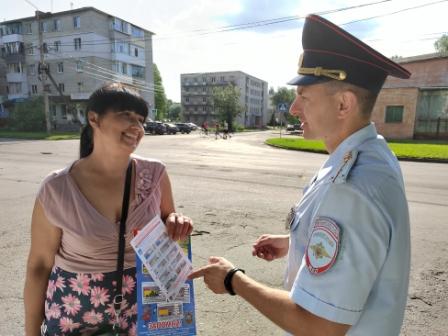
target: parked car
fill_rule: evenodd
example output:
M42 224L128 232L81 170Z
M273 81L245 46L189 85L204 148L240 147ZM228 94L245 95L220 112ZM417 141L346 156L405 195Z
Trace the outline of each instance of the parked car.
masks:
M185 123L175 123L176 127L178 128L181 133L189 134L192 130L191 126L189 124Z
M199 127L195 124L191 122L189 122L185 124L189 125L192 130L197 130Z
M164 124L166 128L166 133L169 134L175 134L180 131L179 130L179 129L175 124L169 123L164 123Z
M301 134L303 132L301 128L300 124L292 124L294 125L288 124L286 128L286 131L297 134Z
M149 121L144 124L145 133L146 132L151 134L155 134L162 135L166 133L167 133L167 129L165 125L165 124L162 123L157 121Z

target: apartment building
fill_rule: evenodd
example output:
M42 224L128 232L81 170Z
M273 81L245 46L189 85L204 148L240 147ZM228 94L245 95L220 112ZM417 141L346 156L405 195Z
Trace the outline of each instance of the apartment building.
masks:
M154 106L153 77L152 32L144 29L124 20L91 7L85 7L56 13L45 13L39 12L34 16L0 23L0 102L4 107L16 101L39 95L45 90L49 93L51 120L59 126L68 126L83 123L86 102L91 93L106 81L120 81L134 86L147 101L151 111ZM44 62L49 65L50 72L63 96L47 77L45 88L41 80L43 75L39 67L41 48L44 54ZM39 29L42 33L43 43L42 49L39 43Z
M214 87L224 86L231 84L237 86L240 91L240 104L244 111L235 119L235 123L247 127L262 127L266 125L268 121L268 83L243 72L239 71L230 71L228 72L219 72L199 73L181 74L181 94L182 116L185 121L193 122L199 125L205 121L212 123L218 119L217 111L214 110L213 105L212 92Z

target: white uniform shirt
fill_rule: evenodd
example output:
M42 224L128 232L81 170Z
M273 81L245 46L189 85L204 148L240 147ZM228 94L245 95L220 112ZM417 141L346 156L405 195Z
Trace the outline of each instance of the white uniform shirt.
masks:
M344 140L330 156L311 183L304 191L304 195L295 210L295 217L291 226L290 244L285 287L289 290L292 300L305 309L318 316L335 322L352 325L347 335L398 335L402 324L406 304L410 266L410 239L409 216L402 175L398 162L382 137L377 135L374 125L370 124ZM338 252L334 253L330 245L320 245L326 248L318 258L323 262L335 256L333 263L323 273L313 274L307 264L307 254L316 256L310 246L316 248L309 243L318 222L336 223L340 231Z

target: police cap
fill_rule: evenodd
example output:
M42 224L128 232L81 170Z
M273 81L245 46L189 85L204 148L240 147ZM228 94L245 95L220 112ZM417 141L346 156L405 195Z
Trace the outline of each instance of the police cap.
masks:
M308 15L303 28L302 39L303 52L299 61L298 75L287 84L305 86L332 80L340 80L366 89L375 93L379 92L388 75L405 79L410 77L410 72L373 49L366 44L329 21L317 15Z

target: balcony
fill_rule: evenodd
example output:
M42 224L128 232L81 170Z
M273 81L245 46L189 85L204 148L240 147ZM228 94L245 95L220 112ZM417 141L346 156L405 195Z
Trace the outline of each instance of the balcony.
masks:
M0 38L0 44L2 44L14 42L23 42L23 35L21 34L12 34L8 35L5 35L1 37Z
M23 99L24 99L28 98L28 94L24 92L19 92L21 93L16 93L8 94L8 100Z
M7 73L6 76L7 82L25 82L27 81L27 77L26 74L22 73Z

